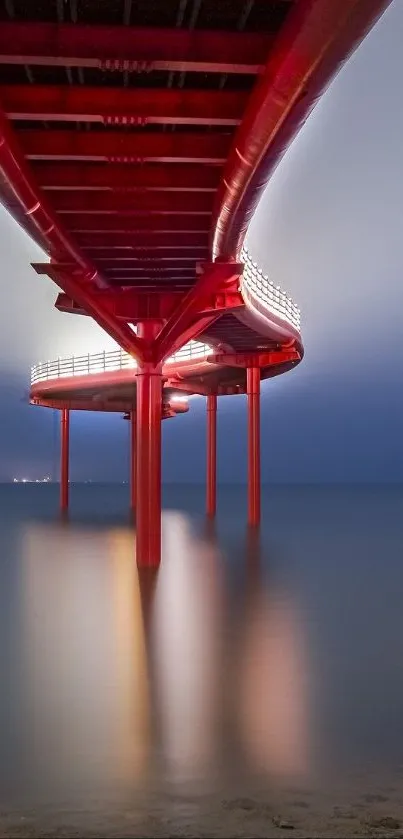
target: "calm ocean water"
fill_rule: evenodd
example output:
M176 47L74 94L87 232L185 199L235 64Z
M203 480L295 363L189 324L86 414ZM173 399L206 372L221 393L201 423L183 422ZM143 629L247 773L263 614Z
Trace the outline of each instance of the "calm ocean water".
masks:
M196 780L214 783L236 771L289 778L313 776L337 767L341 771L375 765L391 769L403 760L403 487L269 487L263 492L263 521L260 540L247 533L245 489L221 487L216 528L208 526L204 518L204 487L175 485L164 488L163 560L159 573L138 572L135 560L135 531L128 514L128 486L72 485L70 521L60 522L57 509L58 487L50 485L0 486L0 491L0 766L1 800L27 796L72 796L77 788L98 796L109 790L139 788L159 778L173 784Z

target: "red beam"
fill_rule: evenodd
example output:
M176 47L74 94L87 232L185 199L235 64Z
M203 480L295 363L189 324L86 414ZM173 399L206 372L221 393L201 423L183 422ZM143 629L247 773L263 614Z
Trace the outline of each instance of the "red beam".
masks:
M50 263L36 263L32 265L38 274L49 276L59 287L81 307L92 316L97 323L127 352L137 358L141 358L143 346L141 341L125 323L121 323L105 304L101 292L97 292L92 288L82 283L81 278L61 270Z
M250 368L248 367L264 368L301 360L301 354L294 346L284 347L284 346L277 350L248 353L218 353L210 355L208 359L210 363L224 365L232 367Z
M205 325L201 326L197 314L203 308L204 304L212 293L225 290L225 285L231 282L242 273L243 266L236 263L208 263L202 266L203 272L196 284L183 299L171 317L164 326L157 338L154 352L156 362L161 361L192 338L202 333L208 323L208 317Z
M170 132L134 131L127 132L117 131L100 132L95 131L24 129L17 132L23 150L27 158L33 160L53 160L51 159L105 161L127 163L137 163L143 161L154 161L164 163L194 163L221 164L225 162L231 141L231 134L222 132L201 133L191 132L174 133Z
M103 301L110 311L114 313L115 317L130 322L142 321L147 318L162 321L168 319L177 304L178 294L183 295L183 292L176 292L170 286L168 291L164 288L162 293L155 293L155 287L140 292L136 289L116 290L110 290L102 292ZM88 313L66 294L60 292L54 305L58 310L68 313L87 315Z
M170 294L173 289L189 290L194 285L195 281L194 275L186 276L159 277L131 275L121 275L112 275L108 278L110 288L115 289L118 285L130 287L138 291L141 289L152 291L157 289ZM203 314L210 314L210 309L209 311Z
M3 199L4 204L28 232L32 236L37 236L39 244L46 247L50 255L57 254L70 259L83 271L85 281L102 287L103 281L89 259L82 254L61 223L57 218L52 208L38 189L8 122L0 109L0 169L5 189L0 190L0 195Z
M208 249L191 249L169 248L152 251L152 250L142 251L144 250L126 249L124 247L113 250L106 248L95 249L94 257L96 261L106 268L119 264L123 267L131 265L141 267L152 266L156 264L161 265L161 267L170 267L177 265L181 267L194 265L196 260L200 261L202 257L197 255L197 253L203 254Z
M129 271L133 273L139 272L152 274L159 273L165 274L165 272L174 270L179 272L186 271L195 273L197 257L193 259L186 258L161 260L157 258L145 260L130 258L120 258L116 259L109 253L109 258L100 260L97 255L96 261L102 263L102 271L115 272L120 271L124 272Z
M130 274L134 277L167 278L176 277L194 277L196 273L195 269L196 263L194 262L190 268L174 266L172 267L161 267L157 265L153 266L149 264L143 267L137 266L131 267L113 266L106 271L106 275L112 275L118 273L122 275Z
M201 380L197 380L197 382L193 379L190 383L182 379L178 379L174 376L170 378L165 379L165 388L171 388L190 394L196 394L206 396L210 393L210 389L207 385L203 384Z
M208 215L212 213L214 193L159 192L155 191L149 192L85 192L77 191L58 191L52 192L52 204L59 213L68 214L80 212L94 215L103 214L136 214L146 213L165 214Z
M35 85L35 97L31 85L2 85L0 89L0 100L8 117L13 120L28 120L77 122L81 121L125 126L150 123L230 126L239 124L248 96L248 91L180 89L170 88L165 89L117 87L110 88L104 87Z
M79 397L65 399L61 393L60 398L49 399L41 395L37 395L40 390L37 385L32 387L30 401L31 405L37 405L48 408L61 410L64 408L68 410L78 410L98 412L115 412L121 414L131 410L132 402L128 399L125 401L105 401L94 399L83 399Z
M167 215L141 215L120 217L119 215L112 216L104 215L94 216L90 214L78 212L65 217L66 224L71 232L88 233L100 232L127 233L131 234L137 231L154 232L171 232L177 234L195 232L208 236L208 217L199 216Z
M93 163L89 164L69 162L51 163L36 161L32 165L37 180L44 190L137 190L142 192L146 190L171 191L188 191L213 192L217 189L220 179L221 170L218 166L183 164L177 164L173 173L167 165L149 163L141 166L128 164L124 166L117 164Z
M2 21L0 29L0 64L19 64L92 67L106 70L163 70L226 73L258 73L265 62L275 33L246 33L198 30L112 26Z
M158 293L167 294L188 292L194 282L194 278L188 279L166 280L165 282L144 278L140 279L136 277L118 276L110 278L110 287L116 289L121 287L141 293L154 294Z
M109 231L82 233L76 237L81 246L93 253L95 260L97 252L106 248L110 251L115 249L121 251L122 247L128 252L139 253L139 248L144 247L144 251L151 249L155 251L170 248L175 249L183 247L190 252L197 252L208 247L208 233L188 232L183 231L163 232L158 230L137 232L133 230L118 232L109 230Z
M148 296L151 294L158 295L170 294L174 293L179 297L189 292L193 285L192 280L174 280L167 282L159 282L145 279L139 280L137 278L125 277L115 277L111 282L111 288L115 290L132 290L140 295L145 294Z

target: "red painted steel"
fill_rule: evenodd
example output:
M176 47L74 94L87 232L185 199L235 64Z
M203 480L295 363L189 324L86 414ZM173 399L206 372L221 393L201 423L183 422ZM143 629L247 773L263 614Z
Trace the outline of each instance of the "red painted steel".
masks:
M13 120L31 120L67 122L83 121L88 122L97 122L124 127L149 124L175 124L231 126L239 125L249 92L238 91L162 89L71 86L35 85L35 97L33 97L31 85L4 86L0 87L0 100L8 117Z
M69 409L63 408L61 411L61 455L60 478L60 507L62 511L66 511L68 509L69 501L69 438L70 416Z
M122 133L121 131L103 131L80 132L68 130L19 129L18 136L21 146L28 160L71 160L102 161L126 163L147 162L167 163L224 164L231 144L231 134L225 131L208 133L186 132L175 133L144 131Z
M169 320L165 325L157 339L155 349L155 359L161 361L178 348L204 330L206 326L194 330L194 335L191 328L196 321L198 312L203 309L206 303L206 299L213 291L218 289L223 290L224 283L229 283L241 275L243 266L236 263L217 263L207 264L200 266L203 272L196 285L183 299Z
M342 64L392 0L358 0L341 3L334 0L299 0L288 17L272 51L269 55L265 71L252 93L241 125L236 134L220 186L212 226L212 257L237 258L253 213L270 177L289 144L303 124L322 93Z
M142 165L128 163L124 165L110 163L106 167L104 163L67 162L63 161L55 162L36 161L32 163L33 170L38 181L44 190L87 190L140 191L143 196L145 191L166 191L171 192L182 191L215 192L220 181L221 171L220 166L201 165L196 167L191 164L176 164L173 178L169 167L163 164L149 163Z
M90 261L83 254L63 228L46 199L38 190L33 177L21 154L13 133L5 117L0 110L0 170L10 187L15 198L25 217L24 221L30 232L34 231L39 235L41 244L48 246L50 251L65 254L75 262L84 272L84 280L102 286L102 279Z
M217 452L217 394L209 394L207 397L207 483L206 506L206 512L209 517L214 517L216 513L216 474Z
M155 273L160 271L164 274L167 271L177 271L181 272L185 270L194 274L195 271L196 259L191 260L182 255L172 259L166 257L163 259L156 255L152 258L142 259L141 256L137 257L125 257L111 258L111 254L106 258L100 258L97 253L97 263L102 263L102 270L114 272L131 270Z
M184 261L187 264L194 264L195 260L202 261L207 261L208 249L202 246L190 248L186 247L155 247L153 250L150 245L149 247L122 246L111 249L107 247L95 247L86 249L93 253L98 263L104 264L123 265L127 262L131 264L134 263L144 264L157 261L164 267L168 262L171 268L176 264L179 268Z
M127 352L137 358L141 353L141 343L126 324L119 321L105 305L101 292L97 296L91 288L80 281L81 277L76 277L72 274L68 274L64 271L58 270L57 265L36 263L32 267L40 274L46 274L67 294L78 304L84 308L109 335Z
M134 252L156 251L161 249L182 247L189 251L194 249L199 253L201 249L207 249L208 243L208 232L201 232L175 230L175 233L155 230L141 231L131 230L123 232L110 231L106 230L99 233L93 231L86 234L79 234L76 238L85 250L95 254L97 249L101 248L113 251L118 248L130 249Z
M156 215L144 214L122 216L118 215L106 216L77 212L64 217L64 221L70 232L91 233L98 232L103 234L122 233L135 233L139 231L160 233L169 232L175 234L172 242L177 244L176 233L199 233L208 236L209 218L205 216L179 215Z
M259 367L249 367L247 370L247 394L248 416L248 523L252 526L257 526L260 522L260 495L261 491L260 482L260 371Z
M303 351L298 331L278 323L275 316L259 309L238 287L243 267L237 262L245 232L262 191L286 148L335 72L390 0L297 0L283 13L266 16L266 32L225 32L178 26L173 29L2 21L0 29L0 64L44 66L51 83L34 84L20 85L18 72L13 70L13 84L1 87L0 100L14 127L0 114L0 197L17 219L50 255L52 265L36 267L51 277L65 293L59 307L89 314L138 360L136 418L139 453L136 466L138 563L157 565L160 559L162 362L189 339L200 336L216 345L221 375L208 363L197 385L201 393L241 392L247 365L249 522L256 526L260 517L260 376L280 374L299 361ZM104 73L121 73L120 82L128 80L128 73L151 73L151 84L104 84ZM85 68L79 84L59 86L66 75L49 67L68 68ZM195 71L175 84L164 87L168 71ZM215 505L215 469L209 464L210 509ZM242 75L227 82L226 75L206 80L206 73ZM212 425L210 453L216 448ZM251 95L249 89L257 73L259 77ZM139 321L139 336L130 328Z
M115 274L121 277L127 277L131 276L134 279L144 279L148 278L162 281L166 279L173 280L188 279L193 283L195 272L195 262L191 267L182 266L174 268L165 267L157 264L151 264L146 267L117 265L110 267L105 270L105 275L112 280ZM170 290L168 285L167 290Z
M130 416L130 492L131 506L132 510L136 510L137 483L136 476L137 439L137 419L135 410L132 410Z
M255 74L261 70L273 40L272 33L246 33L216 31L137 27L57 24L28 22L7 22L2 20L0 30L0 64L25 64L45 66L90 67L106 70L129 70L133 71L162 70L202 72Z
M144 361L136 373L137 449L136 466L137 492L136 502L137 506L136 519L136 555L138 565L142 567L158 566L161 558L161 427L162 405L162 368ZM139 335L151 344L160 327L158 322L148 321L138 325Z
M123 216L145 214L169 214L202 215L210 217L213 205L213 194L208 192L195 193L189 192L171 192L163 191L137 192L64 190L52 192L51 199L57 211L62 214L89 213L93 215L110 214ZM65 218L67 224L69 219Z

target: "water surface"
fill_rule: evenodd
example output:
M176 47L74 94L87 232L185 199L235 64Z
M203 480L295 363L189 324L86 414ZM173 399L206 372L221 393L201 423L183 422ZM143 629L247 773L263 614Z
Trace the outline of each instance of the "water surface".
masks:
M263 523L260 538L247 531L245 488L221 488L216 526L207 523L203 515L204 489L195 485L164 487L163 560L158 573L136 569L135 530L128 514L128 486L79 485L71 487L71 514L68 522L58 519L56 486L48 485L0 486L0 652L2 687L0 694L0 802L72 801L78 796L128 795L163 788L216 789L239 778L281 779L284 784L308 784L333 772L393 770L403 761L402 707L403 700L403 487L269 487L263 491Z

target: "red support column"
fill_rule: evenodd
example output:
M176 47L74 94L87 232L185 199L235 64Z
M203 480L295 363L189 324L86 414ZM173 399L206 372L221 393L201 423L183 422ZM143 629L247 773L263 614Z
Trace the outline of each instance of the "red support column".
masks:
M140 362L136 376L136 424L137 428L136 477L137 481L136 504L136 551L138 566L158 566L161 558L161 430L162 408L162 365L155 366L149 362ZM148 321L143 324L139 324L138 333L141 337L152 341L160 328L160 322Z
M68 510L69 498L69 419L69 409L63 408L61 412L61 457L60 480L60 507L62 511Z
M130 489L131 509L136 510L136 451L137 425L136 412L132 409L130 417Z
M257 367L249 367L247 371L248 427L248 523L252 526L257 526L260 522L260 411L260 369Z
M217 429L217 397L214 393L207 396L207 484L206 507L206 512L209 517L214 517L216 513L216 451Z

